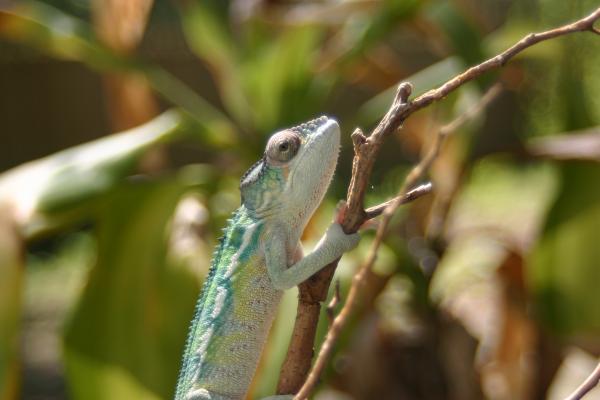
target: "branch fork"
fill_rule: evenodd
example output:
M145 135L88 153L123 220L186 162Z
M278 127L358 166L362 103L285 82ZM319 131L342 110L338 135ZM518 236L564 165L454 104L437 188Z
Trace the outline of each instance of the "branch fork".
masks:
M522 51L540 42L575 32L585 31L600 35L600 30L593 26L600 17L600 6L589 15L575 22L543 32L529 34L503 52L459 74L442 85L419 96L413 100L409 100L413 88L410 83L404 82L399 85L391 107L368 137L358 127L351 136L355 154L352 166L352 176L348 191L346 207L338 219L346 233L354 233L368 220L383 213L373 244L363 264L355 276L346 300L339 313L333 320L309 375L313 352L313 345L322 302L326 300L328 289L339 259L333 262L299 286L299 302L295 325L287 356L283 365L277 389L278 394L297 393L294 399L306 399L312 393L333 351L333 347L350 314L357 299L357 293L374 262L380 245L392 215L399 206L431 192L431 185L424 185L409 191L425 173L436 158L446 137L459 126L479 112L500 93L500 85L494 85L482 98L478 105L440 130L427 153L408 175L395 198L377 206L364 210L364 197L374 163L384 139L399 128L404 121L415 112L443 98L463 85L491 70L501 67Z

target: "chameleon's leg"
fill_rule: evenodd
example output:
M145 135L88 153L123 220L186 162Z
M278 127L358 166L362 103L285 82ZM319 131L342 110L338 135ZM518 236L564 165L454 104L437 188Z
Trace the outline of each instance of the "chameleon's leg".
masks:
M337 223L333 223L319 242L313 251L292 265L288 267L287 262L288 259L285 240L285 235L275 229L273 232L269 232L269 238L263 245L268 273L273 285L276 289L283 290L296 286L307 279L328 264L337 258L341 257L343 253L352 249L358 244L360 237L357 233L351 234L345 234L341 226Z

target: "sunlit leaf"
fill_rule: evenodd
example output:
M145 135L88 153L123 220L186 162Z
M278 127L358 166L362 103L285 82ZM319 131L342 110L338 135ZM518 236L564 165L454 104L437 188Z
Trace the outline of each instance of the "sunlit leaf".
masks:
M183 121L180 114L174 111L169 111L142 126L68 149L42 159L25 164L8 171L0 176L0 196L13 205L17 221L26 228L28 236L50 224L54 224L50 220L67 214L71 214L99 195L105 193L133 171L140 156L151 146L173 139L180 132Z

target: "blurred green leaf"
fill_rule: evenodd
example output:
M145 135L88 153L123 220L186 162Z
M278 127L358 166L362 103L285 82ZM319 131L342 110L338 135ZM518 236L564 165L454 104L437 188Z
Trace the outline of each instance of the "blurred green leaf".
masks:
M354 59L362 55L371 48L379 45L395 30L404 22L413 17L426 2L421 0L407 0L403 1L389 0L379 2L379 6L377 11L374 16L367 18L359 14L349 20L345 27L344 36L347 41L345 44L346 53L342 56L345 61Z
M225 134L230 135L235 131L224 114L165 70L159 67L131 58L116 54L97 42L88 24L58 9L37 1L25 1L10 9L0 9L0 36L35 48L53 57L81 62L92 68L112 72L142 74L148 79L150 85L167 100L181 107L205 126L210 134L223 134L222 130L226 130ZM221 131L215 129L220 127Z
M227 29L229 21L220 13L215 5L205 1L186 2L182 6L181 15L185 36L191 48L210 68L220 91L221 98L228 110L242 127L247 129L252 122L251 117L252 112L249 101L242 90L240 78L239 58L237 49L233 40Z
M453 237L462 235L487 234L498 239L507 238L522 246L532 243L555 194L557 182L556 171L550 164L520 164L499 156L489 156L474 164L466 182L455 200L448 216L448 234Z
M172 397L180 364L187 328L199 288L197 278L185 267L168 262L166 228L175 206L186 187L176 181L130 185L113 194L105 205L98 229L98 260L90 274L87 287L67 327L65 339L66 370L73 399L163 399Z
M467 65L476 64L483 61L485 57L481 41L482 36L456 5L454 2L438 1L436 2L431 2L428 11L429 16L433 19L435 25L440 27L446 35L445 36L450 42L452 46L452 53L456 53Z
M600 186L594 183L600 181L600 165L593 163L574 163L564 165L562 169L562 185L560 193L551 210L541 238L530 260L529 274L537 300L536 304L542 320L557 333L566 334L579 334L586 333L597 337L600 332L600 304L598 300L597 285L600 280L600 246L598 246L598 229L600 225Z
M58 9L43 3L34 1L23 1L16 7L0 9L0 35L8 39L26 44L55 57L75 61L82 61L95 68L124 72L135 67L135 63L131 60L119 56L97 43L89 26L84 22Z
M0 175L0 195L14 205L18 222L25 227L27 237L33 235L44 229L62 221L89 208L90 201L95 199L123 180L125 176L131 173L142 154L152 146L175 138L182 128L183 120L181 114L175 111L168 111L142 126L68 149L42 159L25 164Z
M435 272L431 285L432 295L436 301L459 295L470 283L490 277L506 255L507 248L513 251L524 251L537 241L537 234L555 195L557 181L556 170L549 165L539 164L517 164L508 159L500 157L486 157L474 165L465 183L453 202L446 223L447 238L450 244Z
M0 205L0 400L10 400L17 399L20 373L20 334L23 276L24 267L23 256L23 244L19 236L15 221L11 218L11 209L5 205Z
M218 87L222 101L230 114L235 118L241 130L251 133L258 131L269 132L284 121L296 122L322 112L321 107L333 80L326 75L313 73L320 39L324 29L320 24L301 24L287 27L279 31L274 30L262 21L254 20L235 26L238 36L234 36L228 14L222 10L227 7L214 2L186 2L180 12L187 40L194 52L207 64Z
M320 29L316 26L308 25L288 29L269 42L251 59L246 60L243 69L243 79L255 109L255 123L258 129L268 131L274 128L281 121L295 121L302 120L308 114L322 112L318 109L324 98L322 91L320 97L311 98L310 91L312 83L321 78L313 75L312 71L317 42L320 35Z
M598 228L600 224L600 187L597 183L600 178L600 167L599 163L575 162L560 163L560 189L549 214L539 242L529 261L529 276L536 299L536 308L542 321L556 333L580 337L587 334L597 338L600 331L600 305L594 284L600 280L600 249L597 243ZM532 136L544 136L566 131L572 134L577 130L599 125L600 121L597 92L600 87L600 76L596 73L600 57L600 43L597 38L582 34L557 39L556 56L550 68L548 62L531 62L530 69L532 98L527 101L525 112L527 119L527 135ZM580 17L586 10L596 8L598 2L583 0L575 3L565 2L554 2L541 9L540 22L545 26L550 26Z

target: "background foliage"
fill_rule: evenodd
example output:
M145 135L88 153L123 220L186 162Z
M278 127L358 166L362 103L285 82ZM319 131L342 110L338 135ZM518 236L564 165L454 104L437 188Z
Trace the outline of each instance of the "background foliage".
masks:
M230 212L239 205L238 178L259 157L268 136L275 130L324 114L338 117L345 135L335 183L304 235L309 249L329 223L337 200L345 197L352 153L348 135L356 125L368 130L385 113L399 81L412 81L417 95L509 45L527 32L546 29L583 16L598 4L592 0L476 1L472 0L300 2L272 1L107 1L49 0L9 2L0 8L0 232L0 398L159 399L172 397L189 319L216 240ZM493 399L560 398L581 381L600 352L600 302L595 291L600 275L597 232L600 221L599 151L600 119L600 40L584 32L532 47L503 69L464 87L443 101L413 116L384 149L376 167L369 205L389 198L439 127L477 102L490 83L501 80L506 90L485 112L451 137L429 175L436 188L435 194L403 210L396 220L367 285L360 310L345 333L316 398ZM273 393L293 322L295 291L286 294L251 391L252 398ZM344 258L337 273L343 294L372 237L366 232L359 248ZM568 157L538 150L556 140L572 151ZM328 326L323 317L320 338Z

